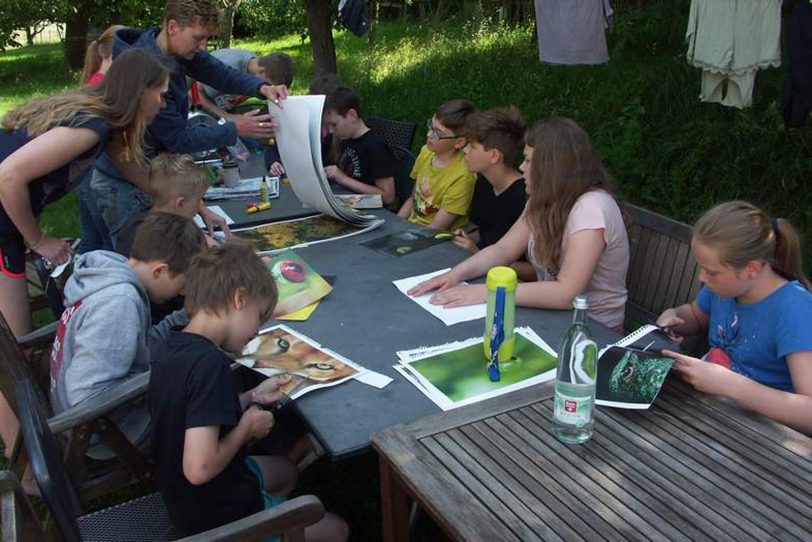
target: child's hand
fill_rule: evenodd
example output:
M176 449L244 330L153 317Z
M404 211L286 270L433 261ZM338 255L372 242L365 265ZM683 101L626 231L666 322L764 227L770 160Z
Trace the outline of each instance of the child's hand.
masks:
M463 249L472 254L474 254L479 251L479 250L476 244L466 232L461 229L455 230L455 235L452 239L452 243L457 246Z
M436 289L442 291L455 285L460 281L450 271L441 275L440 275L427 280L407 290L407 294L410 296L419 296Z
M675 359L673 369L679 373L685 381L694 386L697 390L714 395L730 396L730 387L738 375L732 371L716 363L707 362L693 357L663 349L662 354Z
M268 435L274 424L274 417L272 413L262 409L257 406L250 406L243 414L239 424L246 424L251 438L262 438Z
M273 176L282 177L285 172L284 168L280 162L276 161L270 165L269 169L269 173Z
M445 308L449 308L484 303L487 299L487 287L481 283L474 285L468 285L460 286L439 291L429 300L432 305L441 305Z
M329 165L324 168L325 175L331 180L337 182L341 185L341 177L343 176L343 172L337 166L333 165Z
M280 387L290 382L290 376L280 376L266 379L252 390L251 395L251 401L262 404L270 404L279 401L284 397L284 393L280 391Z
M658 317L656 324L662 328L665 328L666 333L673 342L680 345L684 338L681 334L677 333L674 328L685 323L684 320L677 315L676 309L672 308L669 308Z

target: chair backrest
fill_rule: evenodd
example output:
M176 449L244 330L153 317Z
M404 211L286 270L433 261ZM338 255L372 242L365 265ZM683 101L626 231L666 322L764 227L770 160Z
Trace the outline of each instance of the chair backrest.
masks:
M393 147L403 147L410 150L417 127L417 124L412 122L392 120L374 117L369 117L364 119L365 124L383 138L386 143Z
M29 464L40 490L42 497L65 540L71 542L80 540L79 529L76 519L82 512L78 495L73 487L62 459L62 449L48 426L48 421L34 387L30 381L19 381L16 390L17 407L23 438L29 457Z
M0 390L12 409L17 416L16 383L22 381L39 382L30 365L25 359L21 352L16 339L2 314L0 314ZM6 447L11 447L13 443L6 443Z
M639 324L653 322L663 310L693 301L701 286L698 279L698 267L690 253L691 227L686 224L630 204L624 204L624 209L632 221L629 233L630 251L630 263L627 277L628 299L626 307L627 319Z
M401 204L412 195L414 184L411 179L411 172L416 159L409 149L405 147L391 146L394 159L394 172L395 192L396 196Z

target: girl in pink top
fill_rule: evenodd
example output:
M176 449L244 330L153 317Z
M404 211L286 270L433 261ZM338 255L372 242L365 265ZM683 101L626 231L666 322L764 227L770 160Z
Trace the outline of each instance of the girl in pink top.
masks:
M83 70L81 78L82 83L93 86L100 85L112 62L113 44L116 31L125 27L121 25L113 25L108 28L96 39L89 44L86 52Z
M538 275L538 281L519 284L516 293L517 305L548 309L570 309L574 297L584 291L589 297L589 317L617 331L622 331L627 293L625 282L629 259L629 245L622 213L614 197L608 177L586 132L571 119L552 118L535 125L525 137L525 159L520 168L526 177L529 200L523 214L499 242L478 252L446 273L415 286L408 294L419 295L437 289L430 302L448 307L483 303L486 299L486 287L482 284L458 286L460 281L484 275L491 267L513 263L525 250Z

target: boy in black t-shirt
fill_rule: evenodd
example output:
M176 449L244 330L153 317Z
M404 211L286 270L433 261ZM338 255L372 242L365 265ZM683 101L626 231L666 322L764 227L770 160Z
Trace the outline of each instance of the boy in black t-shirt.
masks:
M174 331L153 357L149 394L153 433L152 448L161 493L173 524L184 537L228 523L279 503L295 484L297 473L295 466L287 458L248 456L246 446L249 440L265 437L274 425L274 415L255 405L271 403L283 397L278 388L287 379L268 379L254 389L238 394L230 366L232 361L222 350L238 354L270 315L277 300L277 290L269 270L248 246L233 242L211 249L196 258L186 276L185 293L189 324L181 331ZM348 532L343 520L330 514L306 530L307 540L346 540Z
M514 166L521 152L525 129L522 115L516 108L508 107L476 112L468 117L464 131L468 142L464 150L466 163L470 172L478 173L468 219L479 227L467 231L457 229L453 243L472 254L499 241L523 213L527 198L525 181ZM536 280L535 272L527 262L521 261L512 265L522 280Z
M330 180L356 193L369 194L380 194L385 205L389 206L395 203L394 170L394 159L388 145L365 124L361 115L360 102L355 92L346 87L339 87L326 98L324 120L328 128L341 142L341 152L337 164L325 167L325 173Z

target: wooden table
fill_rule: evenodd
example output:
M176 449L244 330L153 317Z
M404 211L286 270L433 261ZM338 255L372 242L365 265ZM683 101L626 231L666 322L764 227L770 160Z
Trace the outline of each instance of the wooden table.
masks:
M593 437L587 444L568 446L556 440L551 433L552 387L550 383L378 432L371 439L380 456L384 540L408 540L408 499L415 500L452 539L469 541L588 540L812 540L812 439L725 401L697 392L672 376L650 411L635 411L599 408Z

